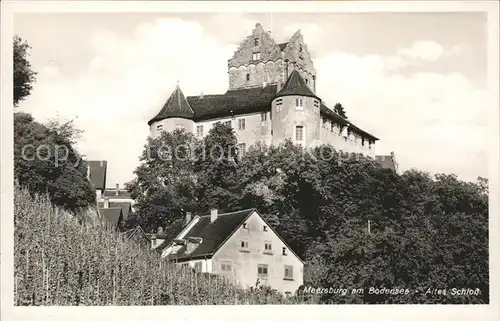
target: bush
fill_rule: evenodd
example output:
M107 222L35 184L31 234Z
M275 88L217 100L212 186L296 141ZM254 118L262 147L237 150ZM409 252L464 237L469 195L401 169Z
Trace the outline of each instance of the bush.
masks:
M253 291L243 290L220 277L208 277L204 274L183 270L160 259L156 253L142 250L139 246L131 241L124 241L113 231L106 230L96 223L88 219L85 224L80 224L79 218L51 204L48 196L31 196L26 188L22 189L16 183L15 198L15 272L15 304L19 306L28 305L138 305L272 304L301 303L298 298L285 298L277 293L263 289Z

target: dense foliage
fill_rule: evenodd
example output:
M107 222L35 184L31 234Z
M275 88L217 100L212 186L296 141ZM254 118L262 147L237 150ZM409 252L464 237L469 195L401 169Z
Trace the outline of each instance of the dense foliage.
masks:
M324 303L487 303L489 298L488 241L488 195L487 180L482 178L476 183L460 181L455 175L431 175L417 170L412 170L400 175L361 155L340 153L326 145L307 150L288 142L278 146L255 145L242 157L230 157L237 140L233 131L218 124L197 146L222 146L225 151L222 158L205 158L202 162L196 157L190 164L190 174L193 179L190 191L198 197L197 202L188 204L194 213L205 213L209 207L217 206L221 212L256 207L300 256L306 260L305 279L307 286L364 289L364 294L348 295L329 293L320 296ZM169 209L181 213L177 205L184 194L174 193L171 199L159 197L154 201L162 205L167 217ZM409 295L369 295L369 288L399 288L412 290ZM452 288L480 289L479 295L454 296L450 294ZM430 289L448 289L448 295L425 294ZM140 211L142 204L138 202L139 215L147 217L154 214ZM153 169L160 165L153 161L142 166ZM170 136L165 134L155 142L159 144ZM158 226L166 226L168 222L161 221ZM148 230L155 230L157 226L149 225ZM143 179L138 171L138 180Z
M23 113L14 113L14 173L20 184L33 193L49 193L52 203L72 211L77 211L95 203L95 193L87 177L87 165L78 152L73 146L79 133L73 126L71 122L63 123L52 121L45 125L36 122L31 115Z
M27 42L22 40L19 36L15 36L13 43L13 70L14 74L13 91L14 106L17 106L19 102L27 97L31 93L33 84L36 80L36 73L33 69L28 59L30 54L29 51L31 48Z
M14 280L15 288L14 297L16 305L160 305L215 304L288 304L309 302L295 297L285 298L276 292L268 289L244 291L219 277L182 270L161 260L156 253L142 250L139 244L124 240L117 234L92 223L82 224L73 216L52 205L49 197L34 195L16 185L15 194L15 231Z

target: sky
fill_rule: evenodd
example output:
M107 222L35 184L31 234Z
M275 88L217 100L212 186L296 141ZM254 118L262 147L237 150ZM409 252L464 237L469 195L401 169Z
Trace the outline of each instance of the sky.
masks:
M454 173L464 180L474 180L479 176L488 177L488 142L487 69L487 16L480 12L458 12L454 13L288 13L227 13L222 14L204 13L15 13L14 31L32 46L30 62L39 76L32 93L17 110L31 113L39 121L44 122L49 119L74 120L76 127L85 131L76 148L90 160L108 160L107 186L111 187L132 180L149 132L148 122L161 108L178 82L185 95L224 93L228 88L227 62L245 36L249 35L257 22L271 32L276 43L287 41L299 28L312 55L317 75L317 93L331 108L337 101L343 105L351 122L379 138L375 148L378 155L394 152L401 171L415 168L432 173Z

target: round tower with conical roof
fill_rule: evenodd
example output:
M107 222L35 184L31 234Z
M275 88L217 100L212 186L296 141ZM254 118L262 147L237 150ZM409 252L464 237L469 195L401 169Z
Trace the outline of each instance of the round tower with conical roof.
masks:
M147 123L150 127L150 136L154 138L158 137L162 131L173 131L176 129L184 129L188 132L194 132L194 112L179 86L178 84L175 89L158 114Z
M277 145L288 139L297 144L304 146L313 146L319 143L320 135L320 111L321 99L314 94L297 70L293 70L282 88L277 94L272 102L272 121L273 145Z

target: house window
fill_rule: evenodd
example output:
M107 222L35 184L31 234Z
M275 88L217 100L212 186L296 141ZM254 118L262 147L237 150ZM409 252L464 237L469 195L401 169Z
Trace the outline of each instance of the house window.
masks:
M287 254L286 247L283 247L282 250L282 255L286 256Z
M304 136L303 132L304 130L303 126L296 126L296 131L295 140L297 141L301 141L299 142L303 141Z
M227 261L221 261L220 265L222 273L223 272L231 272L232 270L232 266L231 262Z
M202 272L202 262L196 262L194 266L195 272Z
M267 231L267 227L265 224L263 227L263 231Z
M189 264L187 263L183 263L181 266L181 267L183 270L187 270L189 268Z
M258 277L265 278L269 277L268 276L268 265L260 264L259 263L257 271L258 273Z
M241 130L245 130L245 124L246 126L245 119L239 119L238 122L238 129Z
M253 53L252 60L257 61L255 60L259 60L261 59L260 52L256 52L258 53Z
M272 244L270 242L266 242L265 245L265 251L272 251Z
M161 124L156 126L157 131L161 131L162 129L162 125Z
M296 101L296 109L298 110L302 110L303 108L303 99L301 98L297 98Z
M203 135L203 126L197 126L197 132L196 130L197 136L198 137L202 137Z
M244 143L242 143L238 145L239 156L242 157L243 157L246 151L246 144Z
M229 127L231 127L231 121L225 121L224 124L225 125Z
M254 45L257 46L259 45L259 40L260 39L256 38L254 40Z
M285 265L285 272L284 279L289 280L293 280L293 266Z
M241 241L241 249L248 249L248 241Z
M261 121L263 122L267 121L267 113L261 113Z
M249 81L250 79L250 74L246 74L246 80Z

